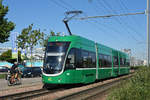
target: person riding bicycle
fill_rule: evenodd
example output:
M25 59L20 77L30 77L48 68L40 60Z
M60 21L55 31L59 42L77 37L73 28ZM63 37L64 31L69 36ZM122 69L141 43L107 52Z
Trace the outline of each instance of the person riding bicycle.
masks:
M14 62L14 63L10 70L11 76L11 83L14 83L15 82L15 78L18 78L16 79L20 80L18 76L19 72L18 66L17 62Z

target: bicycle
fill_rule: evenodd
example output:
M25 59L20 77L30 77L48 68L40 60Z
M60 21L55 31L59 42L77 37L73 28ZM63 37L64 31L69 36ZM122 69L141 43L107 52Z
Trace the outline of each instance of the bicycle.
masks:
M8 86L19 85L23 84L22 83L21 78L21 73L17 73L20 74L17 76L21 79L15 78L13 83L11 77L12 79L12 73L11 75L10 71L8 71L6 78Z

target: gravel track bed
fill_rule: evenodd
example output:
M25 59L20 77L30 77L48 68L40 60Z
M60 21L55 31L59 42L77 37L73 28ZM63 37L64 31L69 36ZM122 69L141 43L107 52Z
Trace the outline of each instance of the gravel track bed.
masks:
M97 87L98 85L102 85L110 82L116 80L120 79L121 77L117 77L119 78L115 78L103 81L91 84L79 87L76 87L72 88L57 92L49 94L39 97L32 99L33 100L55 100L64 96L65 96L78 92L88 89L93 87ZM104 95L105 97L102 97L104 98L100 100L105 100L106 96L108 96L106 94ZM128 76L122 76L122 79L123 78ZM99 100L98 98L97 100Z
M33 90L41 89L43 85L44 84L35 84L37 85L33 85L21 87L17 88L19 87L15 88L14 87L11 89L0 91L0 96L2 96L12 94L23 92L25 92Z

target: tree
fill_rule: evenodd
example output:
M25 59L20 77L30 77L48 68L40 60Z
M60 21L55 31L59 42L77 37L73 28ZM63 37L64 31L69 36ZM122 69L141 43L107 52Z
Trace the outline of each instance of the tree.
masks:
M17 40L18 48L25 49L29 46L26 45L29 37L28 35L30 30L31 30L31 26L29 26L28 30L27 28L23 29L21 33L17 38Z
M60 32L58 32L57 31L56 36L60 36Z
M12 50L7 50L7 51L2 53L0 56L0 60L3 61L9 61L7 62L14 63L12 62L17 61L17 59L12 59ZM21 62L21 53L22 52L18 51L18 61Z
M50 35L48 35L44 33L42 33L41 37L42 35L42 37L40 41L40 45L43 47L45 48L43 49L44 51L46 46L47 46L48 38L49 40Z
M54 31L50 31L50 34L48 34L42 33L41 37L42 37L40 41L40 45L45 48L47 46L48 40L50 37L51 36L55 36L55 32Z
M0 57L0 60L4 61L8 61L7 60L12 58L12 50L8 50L8 51L2 53Z
M50 34L48 34L42 33L40 43L41 46L44 47L44 52L46 47L47 46L48 40L51 36L60 36L60 32L56 33L54 31L50 31Z
M23 29L21 33L17 38L18 42L18 48L25 49L29 47L31 51L31 56L30 60L31 62L31 66L32 66L33 52L34 47L38 44L39 40L42 38L43 32L41 32L39 28L38 31L36 28L34 31L33 26L33 24L30 25L26 28Z
M28 28L24 28L21 33L17 38L17 42L18 48L21 48L23 50L27 49L29 46L28 47L27 43L29 36L29 31L33 30L32 29L32 25L31 27L30 24ZM27 58L26 54L25 57L26 58Z
M50 35L53 36L55 36L55 32L54 31L50 31Z
M9 19L3 17L7 16L6 15L8 11L8 6L4 6L2 3L2 0L0 0L0 43L3 43L8 41L8 37L10 36L10 31L12 31L14 29L15 25L13 22L7 20Z

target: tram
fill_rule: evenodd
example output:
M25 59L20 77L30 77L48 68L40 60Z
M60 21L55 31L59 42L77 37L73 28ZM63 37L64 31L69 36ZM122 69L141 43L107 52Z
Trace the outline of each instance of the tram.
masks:
M72 35L68 36L53 36L49 38L45 53L43 68L42 77L42 81L44 85L51 85L72 84L79 84L77 83L85 84L94 82L97 80L120 76L120 75L129 74L130 67L129 66L129 56L125 53L106 46L80 36Z

